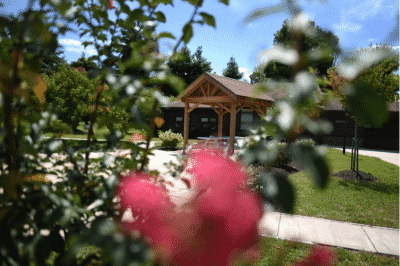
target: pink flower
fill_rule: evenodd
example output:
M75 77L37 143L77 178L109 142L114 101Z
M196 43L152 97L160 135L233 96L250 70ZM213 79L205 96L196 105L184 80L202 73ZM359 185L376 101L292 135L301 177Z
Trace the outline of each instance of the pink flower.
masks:
M121 199L121 205L124 212L127 208L131 208L132 216L136 220L127 226L132 230L138 230L147 233L151 230L151 224L156 223L166 215L162 212L168 211L172 207L172 203L168 199L166 194L155 184L150 181L151 176L143 173L135 173L127 175L123 178L117 192Z
M113 0L109 0L109 4L108 8L110 9L114 9L115 7L113 5Z
M218 150L201 150L200 152L191 154L191 160L194 165L191 170L196 181L195 190L197 195L190 204L179 208L173 208L160 187L148 182L149 176L145 174L132 174L125 178L118 191L123 209L130 207L136 211L135 215L141 218L128 225L129 230L138 230L150 239L150 243L164 263L177 266L192 265L228 265L242 255L248 260L254 261L258 256L258 245L259 241L258 228L258 223L262 216L262 207L260 199L249 190L244 188L243 184L247 177L241 170L241 165L225 156ZM145 219L145 223L140 221ZM214 253L210 257L210 252Z
M133 134L129 140L129 142L133 142L140 141L144 139L144 135L142 134Z
M297 266L312 266L316 265L321 266L328 266L333 265L335 264L337 259L335 254L329 249L326 248L316 247L311 252L309 256L302 261L294 265Z

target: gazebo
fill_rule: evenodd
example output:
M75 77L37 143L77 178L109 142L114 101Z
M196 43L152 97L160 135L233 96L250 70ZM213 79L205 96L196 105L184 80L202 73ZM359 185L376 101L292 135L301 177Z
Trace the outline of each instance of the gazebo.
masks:
M188 144L189 122L189 113L201 104L210 106L218 115L218 138L222 138L223 118L224 114L230 112L230 128L228 152L229 154L233 153L235 137L236 113L244 107L250 108L261 116L265 116L267 108L270 107L274 99L265 94L256 95L252 94L254 87L252 84L245 82L208 73L204 73L191 84L186 89L178 98L178 101L184 102L184 150Z

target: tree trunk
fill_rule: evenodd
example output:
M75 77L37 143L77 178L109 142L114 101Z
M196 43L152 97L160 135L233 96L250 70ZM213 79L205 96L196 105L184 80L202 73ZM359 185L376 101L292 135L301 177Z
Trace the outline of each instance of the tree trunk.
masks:
M355 129L355 135L353 139L351 162L351 170L357 173L357 180L359 180L359 161L358 157L359 153L358 148L358 143L357 132L358 126L355 120L354 119Z

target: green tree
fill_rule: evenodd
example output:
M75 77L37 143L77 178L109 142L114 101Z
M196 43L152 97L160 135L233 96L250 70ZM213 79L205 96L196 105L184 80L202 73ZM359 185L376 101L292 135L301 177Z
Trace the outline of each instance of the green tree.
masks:
M55 53L45 57L42 57L42 73L47 75L50 76L54 74L55 72L59 71L62 65L68 65L68 64L63 53L65 52L59 49L61 48L58 48Z
M394 58L390 58L376 62L370 67L364 70L358 75L356 79L351 81L344 78L340 75L335 67L330 68L327 72L328 75L318 78L318 82L322 90L326 91L328 90L332 91L334 96L340 98L342 103L346 108L347 102L343 94L343 91L346 85L350 83L362 83L373 87L375 93L383 96L386 102L392 102L396 100L399 100L397 92L399 91L399 75L395 73L399 68L399 57ZM358 53L367 52L390 50L394 51L393 47L388 46L370 45L368 48L359 48Z
M341 103L346 110L346 114L352 118L354 122L354 140L351 159L351 170L357 173L357 178L360 179L358 164L358 140L357 142L359 127L364 125L358 121L355 116L348 112L348 98L344 96L343 91L350 83L356 86L371 89L373 94L384 99L385 103L394 101L400 99L397 93L399 90L399 77L396 73L399 67L399 56L395 58L390 58L378 61L368 68L362 71L357 77L357 78L351 81L344 78L339 74L335 67L330 68L327 72L327 77L319 78L318 82L323 90L328 91L326 90L332 91L334 96L340 99ZM390 50L395 50L389 46L371 45L366 48L360 48L355 55L367 52ZM345 146L346 136L344 136L343 145L343 154L345 154Z
M223 76L239 80L242 79L243 75L243 73L239 72L239 68L237 63L235 61L234 57L231 57L229 62L227 64L227 69L226 67L223 71Z
M319 76L326 75L329 68L332 67L340 54L339 39L332 31L323 30L312 21L310 21L310 31L314 32L316 36L305 35L300 50L305 55L305 59L308 60L308 65L316 69ZM291 66L284 64L280 62L272 61L265 66L264 73L266 78L272 78L278 80L284 79L288 80L292 80L292 75ZM274 34L274 45L281 45L287 48L292 47L293 43L290 30L290 24L288 20L285 20L282 27L278 32ZM310 55L318 49L327 49L328 54L317 60L311 59Z
M252 84L265 82L269 79L265 76L264 70L266 65L265 64L261 62L254 68L253 72L250 76L250 83Z
M94 104L98 79L94 80L89 79L85 71L80 71L64 66L51 77L45 76L45 82L47 85L47 89L45 93L46 102L53 105L60 120L70 126L75 131L82 118L89 115L89 107Z
M207 61L207 59L202 56L202 46L198 47L192 56L191 53L187 46L183 46L180 50L178 55L170 59L167 64L171 73L182 78L185 82L187 87L195 80L204 73L212 71L211 62ZM162 90L165 95L170 96L177 96L177 93L168 85L164 83Z
M85 54L83 52L81 56L78 60L77 60L70 63L70 67L73 68L77 68L81 67L82 68L87 72L93 71L94 70L98 70L99 68L96 63L95 63L92 61L85 58Z
M142 24L140 21L134 21L132 25L127 29L123 28L121 29L120 46L120 52L118 56L120 60L124 63L128 61L131 57L132 52L132 48L130 44L145 40L145 36L143 34L143 30L141 30ZM143 67L139 67L131 68L125 68L124 73L125 75L129 75L136 78L144 77L149 75Z

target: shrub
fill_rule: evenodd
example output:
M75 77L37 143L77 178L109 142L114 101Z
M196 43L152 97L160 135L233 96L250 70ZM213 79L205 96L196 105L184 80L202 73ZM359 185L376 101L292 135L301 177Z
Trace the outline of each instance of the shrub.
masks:
M119 108L116 108L112 110L112 108L109 112L103 113L106 118L106 126L111 132L116 131L125 132L124 127L127 123L129 114L124 110Z
M181 134L177 133L173 133L172 130L169 130L163 133L160 130L159 133L159 138L160 138L162 142L161 146L164 147L176 147L178 144L179 143L183 141L183 138Z
M87 76L86 72L73 69L63 66L60 71L49 77L45 76L45 82L47 85L47 89L45 93L46 102L51 103L55 106L58 117L61 121L69 125L74 130L76 129L82 117L89 115L89 106L95 102L97 80L90 80Z
M314 147L315 145L315 143L313 139L299 139L295 141L295 145L299 144L302 145L308 145Z
M288 164L292 162L292 158L286 149L287 145L286 143L278 143L279 152L277 160L275 164L276 165L284 165Z

